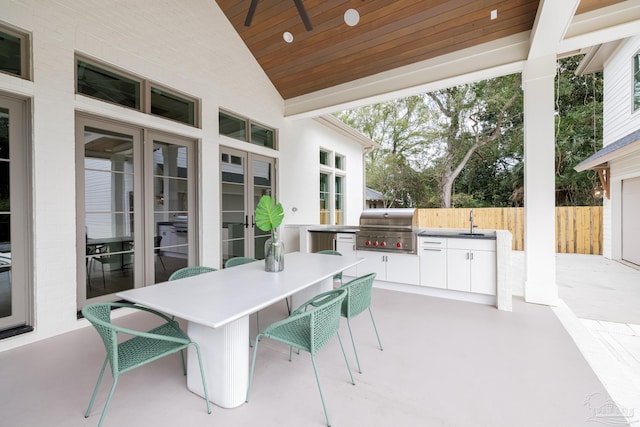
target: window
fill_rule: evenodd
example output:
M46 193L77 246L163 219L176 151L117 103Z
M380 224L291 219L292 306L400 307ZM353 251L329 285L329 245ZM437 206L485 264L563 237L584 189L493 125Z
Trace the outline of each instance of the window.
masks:
M319 197L320 201L320 224L324 224L339 225L344 224L344 199L345 201L344 187L345 175L343 169L345 165L345 160L344 156L336 154L328 150L320 149L320 181L319 185L320 191Z
M250 120L221 110L219 113L219 134L242 141L248 142L252 144L273 149L277 149L276 136L276 130L256 123Z
M29 78L29 62L30 46L29 36L25 33L8 28L0 25L0 72L11 74L25 79Z
M198 104L196 99L181 95L174 91L166 89L140 78L95 62L83 59L76 59L76 87L77 93L147 113L193 126L197 126Z
M633 60L633 111L637 111L640 107L640 51L634 55Z
M320 173L320 224L330 224L330 202L329 175L325 173Z
M78 295L79 309L89 302L115 298L114 294L119 291L166 281L171 273L178 269L197 262L197 214L195 196L195 153L196 141L133 126L126 125L78 114L76 132L78 201L77 199L78 247L85 247L87 251L78 253Z

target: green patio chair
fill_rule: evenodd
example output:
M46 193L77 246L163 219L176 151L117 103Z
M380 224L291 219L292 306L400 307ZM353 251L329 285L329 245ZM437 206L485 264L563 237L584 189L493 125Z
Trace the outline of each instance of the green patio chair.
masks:
M110 364L113 379L113 383L99 421L98 427L102 425L120 374L127 372L163 357L177 352L181 352L183 372L186 376L186 369L183 352L188 346L193 345L197 353L203 385L207 410L210 415L211 411L203 368L198 344L190 340L187 334L179 327L178 323L161 313L145 307L127 303L98 303L85 306L82 310L82 314L97 330L105 346L107 353L84 418L89 418L107 363ZM125 307L150 313L162 319L165 323L149 331L139 331L118 326L111 323L111 309ZM119 334L132 337L119 343Z
M315 253L321 254L334 255L341 256L343 255L339 252L334 250L320 250L322 251L318 251ZM343 281L343 276L342 272L335 275L334 275L333 279L334 281L339 280L341 285L342 285Z
M339 288L347 291L347 295L341 307L341 316L346 318L357 363L359 372L362 373L350 324L350 319L355 317L368 308L381 352L383 349L371 309L371 300L372 288L376 273L372 273L367 275L356 278L348 282Z
M318 295L308 301L292 312L289 317L270 325L257 337L250 374L246 400L248 402L254 371L259 341L262 336L281 342L290 346L289 360L291 361L293 347L309 352L310 354L327 424L330 427L330 423L323 396L315 362L315 355L333 336L337 335L348 370L351 379L351 383L355 385L339 333L340 311L341 306L346 296L347 292L341 289L336 289Z
M257 261L259 261L255 258L247 257L242 257L238 256L240 257L235 257L228 259L225 263L225 268L228 268Z
M216 271L218 270L215 268L203 266L187 266L189 267L184 267L173 272L168 279L170 281L184 278L194 276L201 274Z

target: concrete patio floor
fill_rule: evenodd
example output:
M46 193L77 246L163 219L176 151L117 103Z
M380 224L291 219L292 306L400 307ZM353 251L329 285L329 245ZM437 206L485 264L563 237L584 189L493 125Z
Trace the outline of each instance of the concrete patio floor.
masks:
M374 289L373 310L385 351L380 351L369 318L363 314L352 322L363 373L354 373L356 385L351 385L337 340L333 340L318 353L317 363L329 414L334 426L432 426L551 427L607 425L640 425L640 395L619 360L620 353L603 344L603 334L621 341L622 326L628 324L578 319L569 303L551 307L525 303L515 295L513 312L501 312L490 306L379 289ZM232 410L214 406L212 415L207 415L203 400L187 390L177 354L121 376L104 426L124 426L323 426L325 422L309 356L306 352L288 362L288 347L266 340L260 345L250 402ZM93 327L88 327L0 354L0 426L53 427L96 426L112 379L107 373L90 418L83 416L105 352ZM564 270L575 283L581 282L568 266L583 271L587 266L558 256L558 281L562 295ZM260 313L263 326L286 315L284 304L277 304ZM118 323L144 328L153 326L138 314L119 317ZM356 364L344 320L340 330L352 368ZM517 275L517 252L513 259L513 275ZM583 281L596 276L586 272ZM596 265L589 257L586 265ZM592 331L601 329L600 338Z
M640 270L616 261L595 255L556 254L556 277L561 303L554 310L622 412L627 413L627 420L633 425L640 425ZM515 295L522 295L524 276L524 252L512 252L512 281Z

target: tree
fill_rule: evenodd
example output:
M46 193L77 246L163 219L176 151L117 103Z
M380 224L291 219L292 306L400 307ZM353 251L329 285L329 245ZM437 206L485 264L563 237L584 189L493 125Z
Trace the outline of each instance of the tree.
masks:
M519 120L513 118L519 116L521 111L522 95L520 87L520 75L518 74L432 92L427 94L441 114L440 135L445 144L443 154L438 163L440 174L439 188L440 194L440 208L451 208L452 189L455 181L469 161L472 155L481 148L500 139L504 134L519 125Z

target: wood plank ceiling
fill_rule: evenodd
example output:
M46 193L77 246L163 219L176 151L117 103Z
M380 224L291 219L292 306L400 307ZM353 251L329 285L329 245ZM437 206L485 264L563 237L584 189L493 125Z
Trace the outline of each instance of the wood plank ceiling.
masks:
M313 28L310 32L306 30L293 0L259 0L250 27L244 26L251 0L215 0L281 95L285 100L428 59L519 33L531 30L540 0L302 0ZM577 13L582 13L613 4L622 0L582 0ZM360 23L353 27L346 25L343 16L348 8L356 9L360 15ZM288 31L295 37L292 43L284 42L283 33ZM491 10L497 10L497 19L491 19Z

